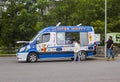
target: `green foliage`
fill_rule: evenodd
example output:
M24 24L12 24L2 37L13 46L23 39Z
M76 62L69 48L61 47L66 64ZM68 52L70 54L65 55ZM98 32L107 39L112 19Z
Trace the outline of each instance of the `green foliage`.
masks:
M38 31L47 26L51 26L55 25L59 22L61 22L63 26L64 25L76 25L80 23L82 23L82 25L92 25L94 28L96 33L99 33L103 35L101 36L104 36L103 31L104 33L104 12L105 14L104 6L105 1L103 0L2 0L3 3L2 7L6 7L8 9L4 10L4 8L2 11L2 15L0 21L0 46L7 46L12 47L16 46L16 41L21 40L30 40ZM118 0L107 0L108 4L108 6L107 11L108 11L107 15L108 23L108 27L107 31L110 32L120 32L119 28L120 24L120 1Z

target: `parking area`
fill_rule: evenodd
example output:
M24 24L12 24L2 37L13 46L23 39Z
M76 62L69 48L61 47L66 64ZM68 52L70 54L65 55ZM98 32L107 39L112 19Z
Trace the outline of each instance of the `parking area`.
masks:
M17 62L17 61L16 57L0 57L0 82L119 82L120 80L120 59L118 56L117 60L113 61L105 61L104 58L100 58L96 57L87 59L86 61L74 62L68 59L63 59L45 60L41 60L35 63L27 63L23 62L21 63Z

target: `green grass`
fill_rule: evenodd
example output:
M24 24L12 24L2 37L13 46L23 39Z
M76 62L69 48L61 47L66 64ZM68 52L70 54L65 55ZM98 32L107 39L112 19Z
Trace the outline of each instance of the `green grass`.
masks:
M9 57L16 56L16 54L0 54L0 57Z

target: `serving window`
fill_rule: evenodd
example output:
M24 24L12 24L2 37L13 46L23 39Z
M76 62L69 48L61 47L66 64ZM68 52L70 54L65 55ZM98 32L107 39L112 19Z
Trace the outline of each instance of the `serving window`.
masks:
M65 32L67 33L63 32L58 32L57 35L57 44L60 45L73 44L73 43L75 40L75 39L79 40L80 38L79 39L80 35L79 37L79 32Z

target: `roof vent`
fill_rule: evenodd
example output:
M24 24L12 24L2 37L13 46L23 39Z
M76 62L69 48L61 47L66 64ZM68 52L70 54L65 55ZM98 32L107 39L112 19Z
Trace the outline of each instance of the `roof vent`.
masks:
M83 24L81 23L77 25L75 26L81 26Z
M55 26L59 26L61 23L62 22L57 22L59 23Z

